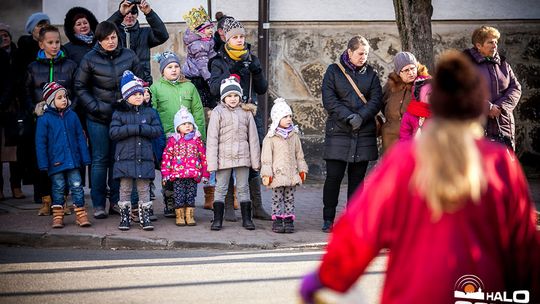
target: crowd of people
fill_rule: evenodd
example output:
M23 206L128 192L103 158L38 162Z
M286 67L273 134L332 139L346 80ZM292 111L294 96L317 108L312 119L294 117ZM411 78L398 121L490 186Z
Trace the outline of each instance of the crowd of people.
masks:
M276 99L270 113L271 125L265 131L257 97L269 89L258 57L252 52L243 23L228 15L216 13L217 27L202 7L192 9L183 16L187 26L183 41L188 55L184 62L171 50L152 55L150 50L170 38L164 23L146 0L137 4L122 0L117 11L107 20L100 23L88 9L74 6L65 15L64 30L69 42L62 45L60 32L41 11L30 16L25 26L26 34L13 43L10 26L0 23L0 59L7 72L1 73L0 125L2 162L9 162L12 197L22 199L21 183L34 185L34 202L41 204L38 215L53 215L52 228L63 228L65 215L75 211L77 226L91 226L85 206L83 186L89 186L94 218L99 220L116 213L120 216L119 230L129 230L135 221L145 230L154 230L155 183L163 183L164 217L174 217L177 226L196 226L195 205L198 184L202 182L205 195L203 208L213 210L212 231L222 230L224 221L237 221L235 210L240 209L244 229L255 230L254 218L272 220L272 232L293 233L295 217L294 195L296 186L305 182L308 171L292 109L282 97ZM442 54L433 77L411 52L398 52L394 58L394 69L383 88L376 71L368 62L370 43L362 36L352 37L337 62L327 67L322 84L322 103L327 113L323 158L326 162L326 178L322 194L323 232L333 232L326 256L318 270L304 278L301 290L303 300L311 303L317 290L324 287L346 292L382 247L392 249L383 303L422 302L420 296L448 300L446 289L463 271L476 273L496 288L539 287L529 270L538 271L538 259L533 257L538 247L534 213L525 178L512 152L516 145L513 111L521 97L521 87L508 62L498 51L499 31L484 25L473 32L471 49ZM368 164L379 157L377 116L383 114L386 120L381 128L383 158L369 178L369 189L363 187ZM348 177L347 208L334 228L339 190L346 172ZM273 189L271 215L264 210L261 195L261 184ZM150 58L159 63L160 79L151 79ZM141 27L136 19L142 11L149 26ZM66 206L66 195L71 195L74 207ZM415 284L402 289L404 280ZM461 234L450 233L459 227ZM454 262L446 262L450 253Z

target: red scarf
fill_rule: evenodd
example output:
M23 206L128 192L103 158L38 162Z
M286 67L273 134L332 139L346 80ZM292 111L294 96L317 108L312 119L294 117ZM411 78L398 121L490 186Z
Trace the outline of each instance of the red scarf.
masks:
M429 118L431 115L430 105L426 103L413 100L412 99L406 111L415 116Z

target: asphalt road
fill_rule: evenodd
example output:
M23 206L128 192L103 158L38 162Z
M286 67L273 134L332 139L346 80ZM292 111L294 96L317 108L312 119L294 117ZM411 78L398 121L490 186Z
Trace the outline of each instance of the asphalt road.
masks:
M115 250L38 249L34 248L0 247L0 303L116 303L299 303L297 292L301 277L315 267L322 255L321 251L302 251L268 250L246 251L172 250L163 251L135 250ZM328 292L323 294L332 303L377 303L384 276L386 257L382 255L375 259L363 277L349 294L341 296Z

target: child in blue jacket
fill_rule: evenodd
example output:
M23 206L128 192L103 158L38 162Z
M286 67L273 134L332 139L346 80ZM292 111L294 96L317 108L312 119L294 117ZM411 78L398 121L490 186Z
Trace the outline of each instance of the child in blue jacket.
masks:
M76 222L81 227L91 226L85 209L84 194L79 168L91 163L86 138L77 115L71 108L66 89L56 82L49 82L43 88L43 99L46 103L44 114L37 119L36 138L35 137L38 166L41 171L47 171L52 183L52 193L53 228L60 228L64 226L63 219L64 215L65 193L66 182L69 186L75 208Z

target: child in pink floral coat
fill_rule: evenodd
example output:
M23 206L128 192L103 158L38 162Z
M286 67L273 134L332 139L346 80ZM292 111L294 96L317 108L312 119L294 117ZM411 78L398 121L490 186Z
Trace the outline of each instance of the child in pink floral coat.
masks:
M192 115L185 107L181 107L174 117L174 121L175 133L169 137L166 147L163 153L161 168L162 178L163 185L168 181L173 182L173 187L174 191L173 196L175 205L176 225L181 226L192 226L196 225L194 217L195 198L197 193L197 183L201 182L208 183L209 172L207 170L206 151L196 124Z

